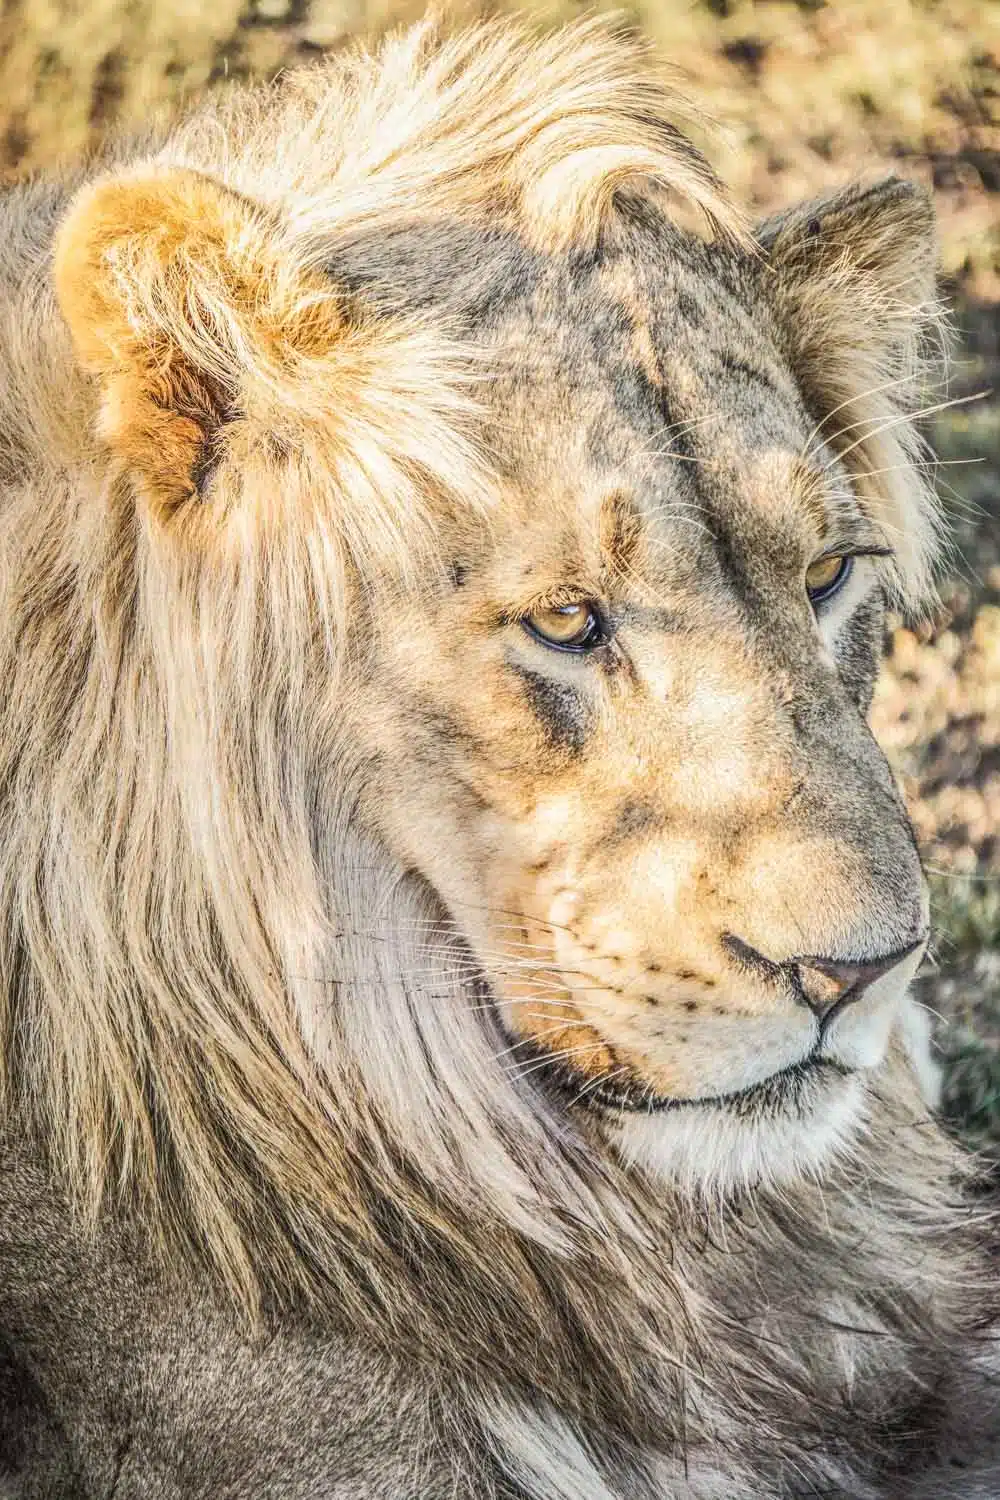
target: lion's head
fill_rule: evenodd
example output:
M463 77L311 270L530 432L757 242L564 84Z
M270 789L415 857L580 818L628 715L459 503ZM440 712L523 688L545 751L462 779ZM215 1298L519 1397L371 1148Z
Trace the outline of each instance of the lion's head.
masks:
M747 232L697 152L668 120L674 106L634 44L591 22L540 43L498 26L432 46L420 32L202 111L153 151L111 166L76 190L26 188L8 256L6 450L3 772L7 1059L18 1097L81 1182L139 1181L198 1234L245 1291L259 1246L357 1238L375 1182L427 1218L445 1189L552 1243L563 1233L552 1216L598 1216L594 1147L698 1189L819 1169L857 1129L905 1016L906 990L927 940L927 909L914 841L889 770L865 723L887 602L924 599L934 550L934 510L908 416L934 292L933 216L923 193L897 180L843 192ZM704 211L712 237L677 222L684 202Z
M865 296L900 297L915 256L929 270L931 228L925 200L896 182L816 207L764 238L772 252L694 241L637 201L624 200L595 252L542 258L488 230L419 237L346 256L339 272L387 300L426 297L457 311L491 356L488 446L498 495L494 510L443 533L446 573L396 601L378 632L349 708L371 767L361 805L382 840L432 887L470 947L499 1011L513 1068L559 1090L562 1106L595 1114L628 1152L690 1177L793 1170L821 1161L863 1107L865 1073L880 1068L929 931L919 860L892 776L865 723L889 598L903 583L901 558L925 526L917 493L900 512L872 494L882 462L865 446L893 419L859 417L850 402L811 399L812 387L845 354L827 345L802 368L794 342L846 289L852 252ZM865 324L897 362L900 309ZM878 235L894 245L883 263L870 249Z

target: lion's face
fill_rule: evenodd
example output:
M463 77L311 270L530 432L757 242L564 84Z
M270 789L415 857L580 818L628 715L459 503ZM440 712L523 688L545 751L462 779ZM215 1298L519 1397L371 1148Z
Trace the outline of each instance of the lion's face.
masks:
M653 246L646 261L622 255L580 269L539 272L494 322L491 337L502 373L493 387L493 444L503 473L503 502L489 528L455 537L448 582L396 613L380 637L362 715L380 766L370 806L392 844L435 888L475 952L509 1035L508 1065L633 1134L635 1113L671 1118L694 1103L750 1121L798 1120L819 1140L859 1104L858 1074L878 1066L927 936L927 909L914 841L887 765L864 723L882 630L887 535L854 494L845 469L821 440L781 354L759 289L699 252L669 257Z

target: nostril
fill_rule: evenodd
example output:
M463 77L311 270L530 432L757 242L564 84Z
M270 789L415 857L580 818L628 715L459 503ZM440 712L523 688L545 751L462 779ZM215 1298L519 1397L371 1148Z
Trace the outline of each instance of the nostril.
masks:
M926 933L904 948L869 958L847 960L827 957L805 956L790 961L796 970L801 994L820 1019L829 1020L833 1011L841 1009L859 999L869 987L894 969L926 942Z
M818 961L809 959L795 961L792 967L798 993L821 1020L846 997L856 998L853 988L857 973L852 966Z
M923 946L927 939L926 932L904 948L872 957L846 959L822 956L802 956L779 962L769 958L735 935L727 933L722 935L722 943L728 954L742 968L771 981L792 981L800 998L824 1023L828 1023L834 1014L860 998L868 988Z
M767 957L742 939L732 933L723 933L721 937L722 946L739 967L769 980L780 980L783 976L783 966Z

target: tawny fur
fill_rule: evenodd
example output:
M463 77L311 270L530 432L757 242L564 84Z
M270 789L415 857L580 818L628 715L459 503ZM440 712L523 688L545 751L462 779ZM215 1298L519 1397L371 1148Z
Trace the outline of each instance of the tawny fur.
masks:
M211 1342L219 1305L266 1326L332 1329L390 1365L420 1457L392 1495L445 1494L413 1477L441 1449L455 1495L720 1498L903 1494L934 1446L964 1441L951 1416L968 1401L970 1444L983 1397L979 1342L994 1324L982 1257L995 1232L963 1194L970 1167L930 1120L898 1034L844 1136L772 1173L748 1149L731 1176L678 1185L631 1161L513 1065L489 990L544 964L505 942L498 908L493 972L477 946L485 928L427 872L476 859L425 811L407 821L364 801L382 755L405 767L411 724L393 717L394 701L416 685L465 751L515 722L519 700L477 699L477 682L446 680L445 651L405 654L427 617L505 625L455 594L505 529L520 533L508 425L530 450L534 385L498 414L508 366L458 308L336 278L381 239L444 226L578 274L669 226L678 199L703 213L734 298L732 349L754 344L736 305L751 281L774 336L775 427L810 412L799 489L860 498L867 520L899 544L878 575L885 593L913 604L928 598L938 518L910 418L935 317L930 209L906 184L807 207L751 237L705 162L672 123L677 104L636 42L590 21L539 41L497 24L442 42L424 27L257 91L228 93L142 151L127 148L67 182L27 185L7 197L0 260L0 434L3 706L0 710L0 1054L7 1125L99 1237L118 1219L152 1241L149 1276L193 1280ZM752 735L794 697L795 660L764 661L709 590L707 651ZM606 841L626 771L607 773L606 802L575 783L571 724L561 747L525 739L526 784L503 791L512 828L526 827L533 758L541 786L576 789L575 839ZM769 828L794 800L803 755L789 740L708 795ZM800 825L830 912L855 922L848 874L814 805ZM919 903L862 862L864 829L856 850L873 921L899 942ZM627 505L582 566L628 574L644 559ZM885 851L915 865L887 772L869 762ZM800 887L806 855L777 821L773 883ZM571 420L554 441L538 421L557 480L579 462ZM808 683L844 707L832 636ZM656 387L660 358L639 310L632 351ZM723 477L742 457L725 432L705 468ZM678 266L696 280L703 245L677 239ZM477 789L493 798L509 768L497 764ZM766 455L758 479L800 472ZM638 255L615 297L642 289ZM706 723L696 684L690 691L692 735ZM686 789L691 827L710 815ZM539 917L535 955L558 927ZM704 1158L723 1147L706 1124Z

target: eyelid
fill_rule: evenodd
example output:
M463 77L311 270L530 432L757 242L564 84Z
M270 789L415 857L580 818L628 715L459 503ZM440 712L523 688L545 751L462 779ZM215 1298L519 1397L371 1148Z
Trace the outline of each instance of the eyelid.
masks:
M599 595L587 593L578 586L566 585L544 592L520 605L507 607L500 616L505 624L514 624L521 623L532 615L549 610L557 610L576 605L584 605L599 614L603 620L606 614L605 607Z
M870 557L874 558L893 557L895 553L894 549L886 545L874 544L859 544L854 546L848 545L829 547L812 559L810 566L832 557L842 557L859 558Z

